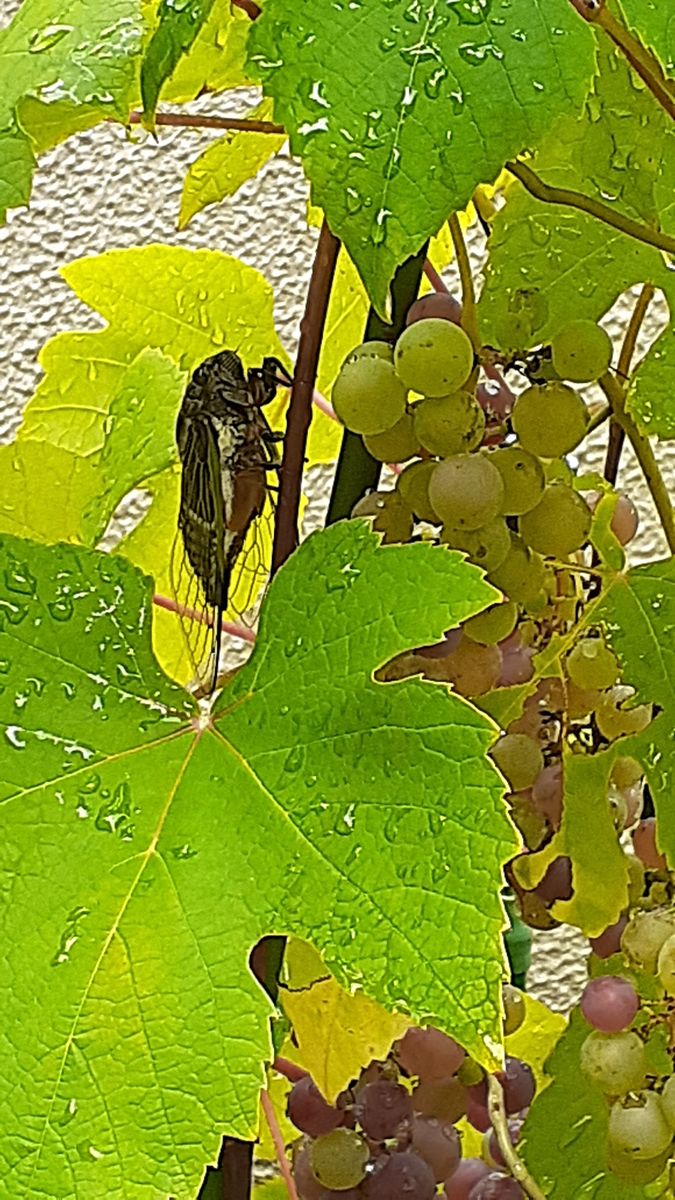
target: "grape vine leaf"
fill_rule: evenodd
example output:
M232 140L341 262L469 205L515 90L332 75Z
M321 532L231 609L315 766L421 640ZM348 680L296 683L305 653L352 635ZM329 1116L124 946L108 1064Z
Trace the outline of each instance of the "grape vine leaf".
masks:
M485 282L478 306L483 339L498 347L500 322L508 313L514 297L523 288L536 292L542 319L533 333L532 346L545 342L569 321L570 313L597 321L624 291L636 284L650 282L664 290L666 297L675 298L674 279L660 252L589 215L563 205L548 205L530 195L519 182L507 189L507 203L493 220ZM667 229L675 227L675 129L647 91L637 89L626 63L611 49L601 42L594 89L579 120L564 115L541 146L532 166L547 184L589 193L589 180L595 185L590 194L619 213Z
M653 345L632 376L627 399L627 407L648 435L654 435L662 440L675 439L675 333L671 320L668 328ZM675 289L671 294L671 304L675 304Z
M96 502L100 481L95 465L86 459L76 457L63 448L36 440L0 445L0 531L48 542L67 541L82 542L82 515L86 508Z
M622 0L621 8L626 17L628 26L636 32L646 46L654 50L660 58L665 69L672 75L675 70L675 13L670 5L658 3L645 3L641 0Z
M313 201L323 209L333 231L345 244L379 313L386 315L389 284L397 266L419 250L453 210L464 209L477 185L495 179L507 158L536 143L561 112L581 106L593 67L593 34L568 5L558 4L553 22L547 0L514 0L506 9L460 0L450 5L434 0L427 6L405 0L373 0L365 5L334 4L312 11L289 0L267 0L249 35L249 67L275 102L275 116L288 129L292 152L301 158L312 187ZM414 183L423 177L422 190Z
M231 4L230 0L213 0L209 14L199 31L187 54L182 55L170 78L161 85L161 96L164 101L175 103L185 103L206 92L215 93L244 86L252 86L245 70L246 44L251 22L247 14Z
M382 1060L386 1058L394 1041L403 1036L410 1023L403 1014L390 1013L361 992L351 992L341 986L327 969L319 953L310 945L297 939L289 939L284 960L286 976L279 993L279 1003L292 1024L296 1051L296 1060L307 1069L323 1094L331 1104L371 1060Z
M256 175L269 160L279 152L286 141L285 133L279 135L263 132L244 131L237 133L229 133L213 142L189 167L183 186L178 223L178 228L182 230L187 226L194 215L206 207L233 195L243 184ZM272 102L264 101L250 112L250 118L269 121L272 116Z
M190 49L210 14L214 0L182 0L178 3L173 0L160 0L156 25L146 49L141 66L140 81L144 121L149 128L153 128L155 110L162 85L173 73L180 60Z
M35 161L34 147L23 121L23 102L41 101L57 122L63 110L68 124L76 110L82 109L86 125L92 113L99 119L112 116L126 121L136 81L137 63L145 30L143 7L139 0L111 0L107 3L84 0L25 0L12 21L0 34L0 221L8 208L28 204Z
M150 1200L189 1200L223 1133L254 1138L263 1061L270 1057L269 1001L247 968L249 951L264 933L309 937L344 984L362 985L375 1000L452 1030L473 1054L490 1064L500 1037L501 870L516 846L497 773L485 757L495 727L446 689L415 680L383 686L371 678L376 665L421 639L430 640L491 601L493 592L461 557L424 544L385 548L363 522L344 522L309 538L273 580L262 612L258 642L250 661L224 688L210 714L198 713L189 697L163 677L151 655L148 582L126 561L75 547L48 548L9 537L2 539L0 579L0 715L6 744L0 797L4 806L2 931L3 1015L0 1163L11 1195L127 1196L129 1181Z
M605 1168L605 1158L609 1107L601 1092L586 1081L579 1067L580 1047L590 1031L579 1010L575 1008L570 1017L570 1021L544 1068L552 1081L544 1091L537 1094L527 1115L519 1145L519 1149L531 1173L550 1200L569 1200L573 1197L592 1196L594 1200L644 1200L645 1188L625 1184Z

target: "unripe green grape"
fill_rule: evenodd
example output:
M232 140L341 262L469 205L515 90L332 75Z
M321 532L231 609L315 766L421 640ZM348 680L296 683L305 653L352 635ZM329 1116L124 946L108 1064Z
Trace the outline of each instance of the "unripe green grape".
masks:
M369 1155L368 1145L357 1131L341 1127L314 1140L310 1147L311 1169L316 1179L328 1190L341 1191L357 1187L364 1177Z
M394 347L392 343L382 340L371 340L363 343L353 349L347 357L346 362L354 362L362 358L383 358L393 363L394 353Z
M586 406L582 398L570 388L560 383L550 383L542 386L535 385L525 390L516 400L512 414L512 425L522 447L538 457L549 458L559 458L576 448L585 435L589 417Z
M388 463L402 463L415 456L419 453L419 442L415 433L412 413L406 412L394 426L382 433L364 436L363 440L367 450L378 461Z
M502 988L502 999L504 1011L503 1026L505 1036L515 1033L522 1026L526 1015L525 1004L522 992L510 984L504 984Z
M577 642L566 658L566 668L570 679L582 690L596 689L603 690L616 683L620 673L619 665L613 653L600 638L584 637Z
M667 1121L658 1095L651 1091L642 1091L638 1096L627 1101L616 1101L610 1110L608 1126L608 1141L619 1153L637 1160L651 1160L662 1154L669 1148L672 1138L672 1131Z
M610 778L612 783L620 790L628 789L636 784L642 779L644 772L640 763L635 759L629 756L621 756L616 759L612 767Z
M404 468L397 480L396 489L417 518L432 524L439 524L440 520L432 506L429 497L429 483L437 465L434 461L422 461L409 464Z
M375 530L383 534L382 542L386 544L405 542L410 539L413 528L413 518L410 509L402 498L396 491L382 492L377 491L369 494L356 503L352 511L352 517L373 517L372 525Z
M645 889L645 869L642 863L633 855L626 855L625 859L628 876L628 900L631 907L637 905L643 896Z
M393 428L405 413L407 392L405 386L398 377L391 362L384 358L376 356L363 356L355 359L348 359L342 367L333 387L332 401L337 417L351 431L365 435L381 433Z
M607 1165L610 1171L623 1183L639 1186L643 1186L656 1180L663 1172L670 1157L668 1149L656 1158L639 1160L618 1152L615 1147L610 1145L607 1150Z
M407 387L426 396L443 396L462 388L470 376L474 361L474 351L470 339L461 327L440 318L429 318L412 323L406 328L397 341L394 354L394 363L399 377Z
M456 529L444 526L441 535L441 541L452 548L464 551L474 563L488 572L499 566L510 549L510 533L503 518L495 518L486 525L476 530Z
M538 555L532 553L521 538L511 532L511 545L508 553L499 567L489 572L489 581L510 599L522 603L535 598L540 592L545 580L545 569L543 561Z
M562 482L572 486L575 478L574 473L563 457L562 458L548 459L542 462L546 483Z
M480 528L499 515L503 500L504 488L500 473L484 455L454 455L437 464L429 482L429 499L433 508L444 524L450 527L472 530Z
M675 995L675 934L672 934L663 944L659 952L657 963L657 970L660 981L666 992L671 996Z
M590 320L580 319L570 323L554 336L551 342L552 363L559 376L563 379L578 383L593 382L606 372L611 362L613 348L611 340L605 330Z
M518 607L513 601L505 601L494 605L468 619L463 626L464 632L471 640L487 645L495 644L510 636L515 628L518 618Z
M596 707L595 718L598 729L602 736L609 741L613 741L620 737L642 732L649 724L652 718L652 706L648 704L643 704L630 708L623 708L624 697L622 693L625 689L615 688L609 693L600 697Z
M629 959L651 974L656 973L658 956L663 945L675 932L675 915L666 909L657 909L649 911L638 911L632 915L621 937L622 949Z
M485 413L476 399L466 391L457 391L447 396L423 398L413 409L414 428L418 443L433 455L446 456L470 452L479 446L482 440L486 423Z
M535 507L541 498L545 484L544 471L539 459L519 446L508 446L490 452L489 459L499 470L504 483L504 494L503 511L504 515L520 515Z
M644 1045L638 1035L632 1031L613 1034L604 1034L594 1030L583 1042L580 1053L580 1066L585 1075L607 1095L622 1096L643 1086L646 1072L646 1059Z
M490 751L491 756L499 768L514 792L519 792L531 787L544 767L544 760L542 752L537 742L526 734L506 734L497 741Z
M675 1131L675 1074L671 1074L666 1081L661 1096L662 1109L667 1120L672 1130Z
M587 539L591 524L592 514L584 499L570 487L561 483L548 485L536 507L518 518L519 533L530 548L548 556L562 558L581 548Z

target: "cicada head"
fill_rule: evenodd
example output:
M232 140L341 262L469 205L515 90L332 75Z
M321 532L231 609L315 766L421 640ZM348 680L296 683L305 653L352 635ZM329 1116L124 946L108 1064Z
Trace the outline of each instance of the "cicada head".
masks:
M285 367L276 357L266 356L261 367L250 369L248 373L248 381L252 399L254 403L261 407L271 402L275 397L278 386L291 386L293 381Z

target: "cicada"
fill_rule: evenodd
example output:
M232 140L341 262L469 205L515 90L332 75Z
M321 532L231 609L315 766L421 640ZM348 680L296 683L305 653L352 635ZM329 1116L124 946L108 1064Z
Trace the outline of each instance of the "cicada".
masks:
M243 574L250 575L236 612L241 616L259 591L266 565L253 528L273 511L274 477L279 465L277 442L281 435L273 433L262 410L274 397L279 383L291 384L283 365L273 357L264 358L262 366L245 372L237 353L226 350L204 361L194 372L187 387L177 419L176 436L181 472L178 531L172 564L172 577L175 594L181 597L184 630L196 677L203 690L213 692L217 681L222 635L222 618Z

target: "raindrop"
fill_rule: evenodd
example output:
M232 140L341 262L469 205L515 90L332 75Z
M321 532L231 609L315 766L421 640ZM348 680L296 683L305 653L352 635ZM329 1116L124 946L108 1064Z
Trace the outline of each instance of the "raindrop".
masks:
M48 603L47 607L50 614L54 620L61 622L69 621L74 612L74 607L72 599L67 596L63 596L56 600Z
M5 729L5 737L15 749L22 749L26 747L26 741L21 739L21 734L25 733L25 731L21 726L9 725Z
M46 26L43 30L35 30L32 34L29 40L29 49L30 53L38 53L46 51L54 47L66 36L72 31L73 27L69 25L60 25L54 24Z
M27 567L17 564L11 569L6 569L4 573L4 579L7 589L12 592L33 597L37 594L37 581Z
M187 843L180 846L171 848L170 852L173 858L179 861L184 861L193 858L199 853Z
M300 745L296 745L289 752L284 762L283 767L286 772L292 774L296 773L302 768L305 757L305 748Z

